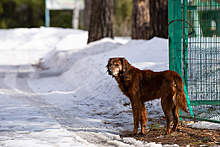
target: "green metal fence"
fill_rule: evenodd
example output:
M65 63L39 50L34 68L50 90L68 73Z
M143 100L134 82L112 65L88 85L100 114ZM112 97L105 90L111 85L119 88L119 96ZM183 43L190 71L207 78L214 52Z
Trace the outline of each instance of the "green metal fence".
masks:
M220 122L220 0L168 0L169 12L169 69L176 71L181 75L184 80L185 86L185 91L187 95L188 105L190 112L191 116L198 119L211 121L216 122Z

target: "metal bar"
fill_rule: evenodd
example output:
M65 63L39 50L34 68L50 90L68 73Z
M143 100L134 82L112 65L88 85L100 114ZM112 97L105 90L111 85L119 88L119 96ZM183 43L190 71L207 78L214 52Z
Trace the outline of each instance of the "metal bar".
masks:
M45 27L50 27L50 16L49 9L47 9L47 0L45 0Z
M188 89L187 91L185 84L184 86L184 91L186 96L187 104L188 107L190 112L191 116L194 117L193 111L191 106L191 102L190 102L188 94Z
M188 29L185 24L184 22L183 24L183 59L184 73L184 77L186 89L188 90L188 66L187 68L188 64ZM186 21L187 21L187 0L183 0L183 20Z
M169 68L170 70L174 70L174 53L173 40L174 36L173 35L173 24L171 24L168 26L168 30L169 46ZM168 0L168 20L170 23L173 19L174 21L173 14L173 0Z
M206 121L216 123L220 123L220 121L216 120L209 119L197 117L194 117L186 115L180 115L180 117L185 118L196 120Z
M199 101L191 101L191 105L195 106L202 105L220 105L220 100L201 100Z

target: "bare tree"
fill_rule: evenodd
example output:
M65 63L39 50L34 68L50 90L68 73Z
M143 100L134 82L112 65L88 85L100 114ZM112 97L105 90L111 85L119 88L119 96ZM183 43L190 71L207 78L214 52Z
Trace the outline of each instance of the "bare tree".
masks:
M151 25L154 33L153 34L153 35L158 37L167 38L168 36L166 29L168 24L168 0L150 0L150 7L151 21Z
M150 0L133 0L133 5L132 22L132 39L149 39L153 37L153 32L151 28L150 19Z
M155 36L166 38L167 38L166 28L168 23L168 1L166 0L133 0L133 5L132 24L132 39L147 39L147 40L152 38Z
M88 43L94 41L98 40L105 37L109 37L113 38L113 0L92 0L91 7L91 12L89 28L89 32Z
M85 27L84 25L85 30L88 30L89 29L89 25L91 12L91 0L84 0L85 4L84 17L85 21L84 22Z

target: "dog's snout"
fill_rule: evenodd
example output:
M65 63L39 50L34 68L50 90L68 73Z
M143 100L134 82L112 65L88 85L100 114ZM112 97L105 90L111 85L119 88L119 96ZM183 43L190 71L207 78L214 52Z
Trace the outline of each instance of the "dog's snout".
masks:
M110 67L109 70L109 74L112 75L113 73L113 67Z
M109 69L111 73L113 71L113 67L109 67L111 68Z

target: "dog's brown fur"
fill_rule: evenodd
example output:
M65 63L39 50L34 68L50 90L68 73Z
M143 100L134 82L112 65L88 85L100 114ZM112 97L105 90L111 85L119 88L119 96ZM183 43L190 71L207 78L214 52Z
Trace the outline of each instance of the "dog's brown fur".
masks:
M134 67L124 58L110 58L107 65L108 73L114 77L118 83L120 90L130 99L132 107L134 122L134 127L133 134L137 134L139 125L140 122L141 126L141 133L143 134L146 132L147 114L144 102L156 99L161 98L161 102L162 108L166 117L167 129L166 133L170 135L170 131L171 119L170 112L171 110L173 115L174 121L174 125L172 131L176 131L179 120L179 115L178 108L179 108L188 113L186 106L186 97L184 92L183 83L181 76L177 73L173 71L169 70L160 72L154 72L150 70L140 70Z

